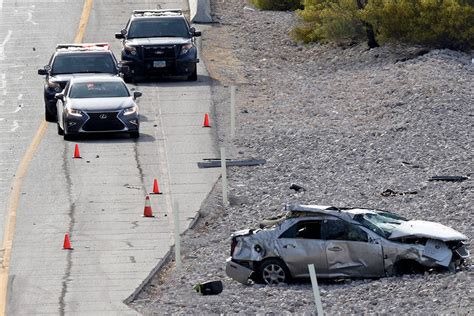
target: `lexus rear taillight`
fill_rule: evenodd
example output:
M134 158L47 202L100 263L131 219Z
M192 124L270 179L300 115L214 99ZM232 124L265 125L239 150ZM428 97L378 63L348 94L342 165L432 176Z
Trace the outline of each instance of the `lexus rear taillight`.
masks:
M232 239L231 243L231 247L230 256L232 257L234 252L237 245L237 241L235 237L233 238Z

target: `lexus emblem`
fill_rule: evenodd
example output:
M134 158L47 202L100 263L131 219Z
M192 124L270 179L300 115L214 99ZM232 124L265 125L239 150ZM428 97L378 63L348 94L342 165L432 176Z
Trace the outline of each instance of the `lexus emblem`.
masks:
M158 55L164 54L164 52L162 51L155 51L155 54Z
M102 114L98 117L103 120L107 118L107 115L106 114Z

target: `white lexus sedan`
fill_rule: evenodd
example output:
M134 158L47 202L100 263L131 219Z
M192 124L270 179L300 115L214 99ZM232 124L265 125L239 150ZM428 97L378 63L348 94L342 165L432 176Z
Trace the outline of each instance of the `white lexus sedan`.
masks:
M108 75L91 75L86 76L76 76L72 78L61 93L56 94L58 120L57 122L58 134L63 135L65 140L69 139L73 136L83 133L122 132L129 133L130 137L135 138L139 138L139 110L135 100L142 95L141 92L135 91L132 93L120 77Z

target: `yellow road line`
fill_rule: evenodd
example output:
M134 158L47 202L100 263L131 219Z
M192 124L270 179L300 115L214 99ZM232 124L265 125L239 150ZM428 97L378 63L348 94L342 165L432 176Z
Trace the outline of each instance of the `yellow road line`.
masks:
M16 222L16 215L21 193L21 188L31 162L45 134L48 124L43 119L34 137L20 163L15 174L15 178L13 182L8 204L2 251L3 251L3 260L0 269L0 316L4 316L6 311L6 304L8 288L9 262L10 264L12 246ZM76 43L81 43L83 39L88 22L93 3L93 0L85 0L81 17L74 41Z

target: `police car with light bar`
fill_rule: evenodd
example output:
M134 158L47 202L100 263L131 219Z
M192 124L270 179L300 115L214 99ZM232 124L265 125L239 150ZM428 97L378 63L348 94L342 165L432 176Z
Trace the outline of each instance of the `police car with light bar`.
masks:
M126 67L121 68L108 43L85 43L81 44L58 44L55 51L52 55L48 64L42 69L38 69L38 74L45 76L44 94L45 110L45 119L54 123L57 119L56 102L55 95L63 90L66 85L73 76L100 74L109 74L113 76L118 76L122 71L126 71Z
M197 63L200 61L197 57L197 49L195 43L195 37L201 36L201 32L196 31L189 23L180 9L164 9L162 10L135 10L124 29L120 33L116 33L115 37L122 40L123 49L121 55L123 64L128 66L130 70L129 74L124 76L125 81L129 81L146 76L155 75L186 76L188 80L193 81L197 80Z

